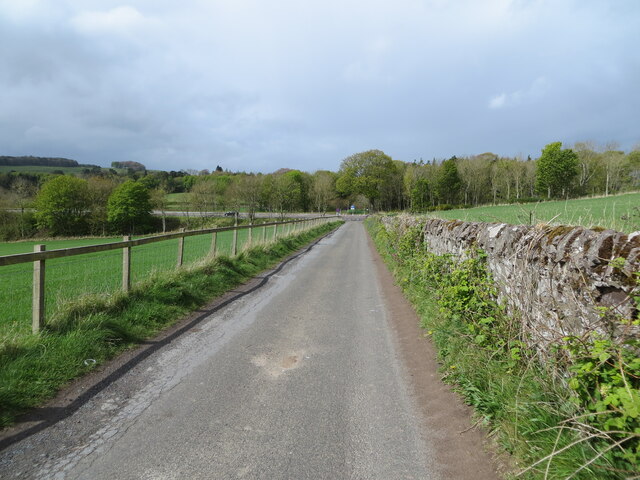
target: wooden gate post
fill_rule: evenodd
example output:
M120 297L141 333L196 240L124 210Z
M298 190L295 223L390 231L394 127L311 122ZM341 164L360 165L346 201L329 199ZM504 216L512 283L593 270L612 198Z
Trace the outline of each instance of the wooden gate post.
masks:
M128 292L130 290L131 268L130 270L131 262L131 246L127 246L123 248L123 257L122 280L122 288L124 292ZM130 241L131 237L127 235L123 237L123 241Z
M181 236L178 241L178 250L177 263L177 267L181 267L183 265L184 243L184 236ZM185 228L181 228L180 231L181 233L185 231Z
M230 256L235 257L237 253L237 249L238 231L237 227L238 225L238 216L236 213L235 218L234 227L233 234L232 251Z
M215 257L217 252L217 232L213 232L212 234L212 238L210 252L210 256Z
M38 333L44 323L45 315L45 260L34 261L33 276L33 287L32 310L32 333ZM34 245L34 252L44 252L46 249L46 245Z

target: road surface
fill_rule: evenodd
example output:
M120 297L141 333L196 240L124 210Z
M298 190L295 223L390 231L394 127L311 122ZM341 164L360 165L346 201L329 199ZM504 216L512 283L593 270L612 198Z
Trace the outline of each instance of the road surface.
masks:
M494 478L490 463L479 444L470 454L468 448L453 458L470 455L480 459L467 472L451 478L451 457L443 454L438 444L445 434L456 449L461 431L431 432L410 375L398 351L401 346L392 328L387 301L362 222L347 222L339 230L244 292L232 292L230 300L202 312L183 328L151 348L152 354L133 354L106 380L91 389L85 383L66 396L80 395L83 400L61 399L69 402L45 428L39 428L36 420L27 434L11 436L0 458L0 478L77 479L403 479Z

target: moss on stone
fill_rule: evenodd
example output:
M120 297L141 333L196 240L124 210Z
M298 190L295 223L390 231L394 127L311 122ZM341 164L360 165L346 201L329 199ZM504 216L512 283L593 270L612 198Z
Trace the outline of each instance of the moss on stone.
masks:
M555 226L550 228L544 235L552 241L557 237L562 236L572 231L578 227L571 226Z

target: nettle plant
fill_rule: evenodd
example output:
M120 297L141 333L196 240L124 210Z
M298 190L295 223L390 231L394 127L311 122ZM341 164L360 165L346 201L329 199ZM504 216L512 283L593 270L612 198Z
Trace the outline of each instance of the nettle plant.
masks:
M397 263L403 267L404 274L401 283L427 287L436 291L437 302L441 312L462 325L463 331L470 341L491 352L503 361L509 372L513 370L525 357L529 357L533 354L522 339L522 331L516 319L507 314L505 306L498 301L498 290L487 267L487 254L479 249L466 250L462 256L451 255L437 255L429 251L426 247L420 225L395 229L390 234L394 247L392 255Z
M579 423L590 437L608 443L600 454L611 451L611 455L635 465L640 464L640 339L633 335L622 336L618 339L594 332L590 332L583 337L565 337L563 348L569 353L570 361L569 369L570 377L568 383L576 395L574 400L585 412ZM634 328L640 325L640 319L630 319L616 318L622 327ZM640 292L637 286L633 294L640 311ZM636 285L640 278L640 274L636 273ZM602 315L611 314L603 310Z

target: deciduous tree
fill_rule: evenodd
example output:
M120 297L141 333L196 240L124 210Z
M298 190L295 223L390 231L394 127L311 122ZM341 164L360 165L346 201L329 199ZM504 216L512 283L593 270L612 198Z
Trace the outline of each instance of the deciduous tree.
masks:
M366 197L374 208L378 208L381 195L386 191L395 179L396 167L390 157L380 150L370 150L365 152L357 153L346 158L342 162L336 184L336 188L340 195L344 197L353 198L360 194Z
M536 188L538 192L547 195L547 198L558 197L567 197L570 191L572 185L578 174L579 168L578 156L570 149L562 149L562 142L555 142L549 144L542 149L542 154L536 165Z
M132 180L128 180L117 187L110 196L108 200L108 220L115 230L121 233L135 234L136 230L141 231L147 226L151 218L151 209L150 194L149 190L139 183Z
M335 197L335 192L336 174L329 171L317 171L312 175L311 191L311 195L314 209L318 212L325 212L329 206L329 202Z
M45 183L38 194L36 200L36 219L39 228L48 230L53 235L81 235L87 232L87 218L90 212L89 192L87 181L71 176L56 176Z

